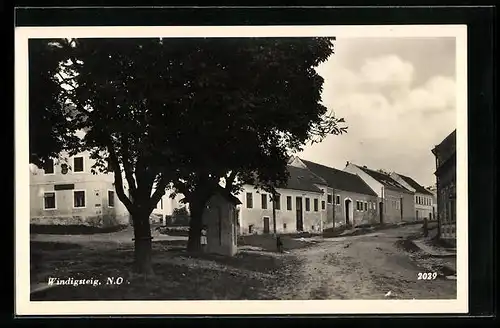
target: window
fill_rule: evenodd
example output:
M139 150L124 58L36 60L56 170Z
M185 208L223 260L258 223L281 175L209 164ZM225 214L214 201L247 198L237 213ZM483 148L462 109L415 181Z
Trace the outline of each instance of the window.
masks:
M373 209L376 210L377 208L377 203L375 202L373 202Z
M310 200L309 198L305 198L305 211L310 211Z
M74 207L77 208L81 208L85 207L85 191L74 191Z
M249 208L253 208L253 194L249 192L247 192L246 195L246 207Z
M340 205L340 196L338 195L336 195L336 205Z
M327 197L327 201L330 205L333 201L333 196L332 194L328 194Z
M283 229L286 230L287 226L287 224L285 223L283 223Z
M364 201L364 211L367 211L368 209L368 207L366 206L368 206L366 201L365 203Z
M84 170L84 161L83 157L75 157L73 163L74 161L73 170L75 172L83 172Z
M356 201L356 210L359 211L361 210L361 205L360 201Z
M281 199L280 195L275 195L275 200L274 205L275 203L275 208L276 210L280 210L281 208Z
M248 233L251 234L253 233L253 225L249 225L248 228Z
M266 194L262 194L261 197L261 208L263 209L267 209L267 196Z
M314 211L317 212L319 210L318 205L318 199L314 199L313 203Z
M44 164L43 170L44 168L44 174L54 174L54 161L52 159L48 159Z
M45 192L44 195L44 209L55 209L56 207L56 205L55 192Z
M323 211L326 207L325 201L322 201L321 204L322 209Z
M115 192L112 190L108 190L108 207L114 207L114 202Z
M292 198L291 196L287 196L286 200L287 202L287 210L290 211L292 210Z

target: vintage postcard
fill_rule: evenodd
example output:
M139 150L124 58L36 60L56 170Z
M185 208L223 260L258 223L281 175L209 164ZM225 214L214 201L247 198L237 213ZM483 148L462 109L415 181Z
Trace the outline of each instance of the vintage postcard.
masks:
M211 26L19 27L15 29L16 293L16 315L336 314L463 313L468 312L467 159L467 30L465 25L386 25L382 26Z

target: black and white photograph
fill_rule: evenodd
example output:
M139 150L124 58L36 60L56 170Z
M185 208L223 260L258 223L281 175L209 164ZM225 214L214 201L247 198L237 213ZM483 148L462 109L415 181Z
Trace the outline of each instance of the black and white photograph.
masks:
M16 307L21 314L162 314L339 313L467 313L467 145L466 26L455 25L331 26L126 27L16 28L16 132Z

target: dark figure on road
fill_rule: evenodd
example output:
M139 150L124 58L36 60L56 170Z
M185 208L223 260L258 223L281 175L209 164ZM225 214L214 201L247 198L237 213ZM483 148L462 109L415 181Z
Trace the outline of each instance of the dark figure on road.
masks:
M283 243L280 236L276 236L276 240L277 250L278 252L283 253Z

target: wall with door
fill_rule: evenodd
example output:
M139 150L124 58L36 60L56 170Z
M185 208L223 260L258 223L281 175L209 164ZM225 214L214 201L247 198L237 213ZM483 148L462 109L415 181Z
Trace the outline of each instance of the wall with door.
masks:
M323 195L320 193L287 189L277 189L280 194L279 201L275 205L276 229L276 233L293 233L297 232L297 196L302 200L302 210L299 209L299 213L302 213L302 231L309 232L320 233L323 222L327 220L327 213L326 202L323 207L322 199ZM270 194L256 189L252 186L246 185L238 196L241 202L238 219L239 220L240 234L261 234L267 232L267 222L269 227L269 233L274 233L273 208Z
M379 222L378 213L378 197L376 196L362 194L338 190L335 190L334 200L335 212L335 227L343 226L347 224L346 215L348 212L349 216L349 222L353 227L362 224L371 224ZM350 209L346 208L346 200L350 201Z

